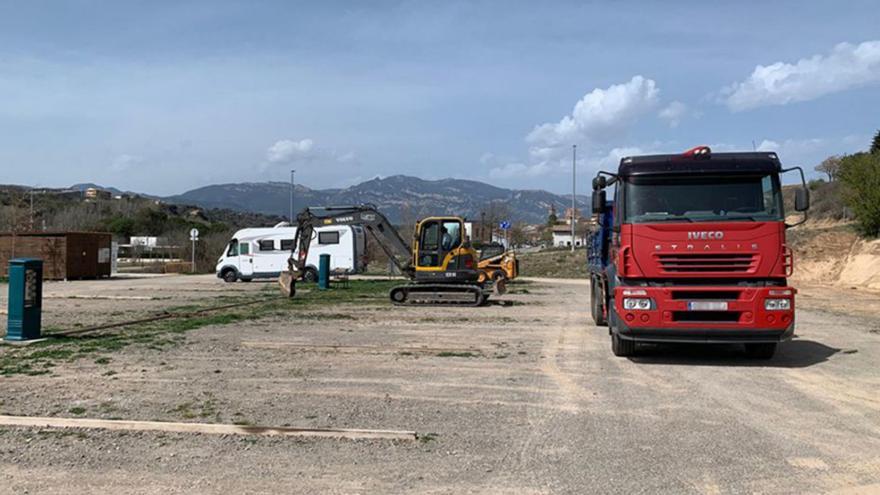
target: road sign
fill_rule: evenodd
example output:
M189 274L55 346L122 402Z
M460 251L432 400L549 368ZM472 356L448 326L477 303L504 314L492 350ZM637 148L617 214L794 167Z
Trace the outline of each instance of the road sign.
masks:
M192 272L195 273L196 271L196 243L199 239L199 231L196 227L190 230L190 239L192 243Z
M501 223L500 221L499 227L504 230L507 230L511 228L511 225L509 221L502 221Z

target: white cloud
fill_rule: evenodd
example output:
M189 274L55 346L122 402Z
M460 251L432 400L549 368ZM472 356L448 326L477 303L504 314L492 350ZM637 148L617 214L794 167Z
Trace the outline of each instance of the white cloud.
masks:
M722 90L723 100L732 111L740 111L768 105L781 105L815 99L824 95L870 84L880 82L880 41L868 41L860 44L840 43L827 55L817 55L799 60L794 64L779 62L766 66L758 65L745 81L735 83Z
M297 160L310 155L314 147L314 143L312 139L307 138L297 141L285 139L275 142L267 151L266 156L269 163L278 164L290 163Z
M771 140L764 139L756 148L757 151L765 151L778 152L781 146L778 142Z
M318 145L312 138L279 140L266 149L266 158L259 166L260 172L269 180L287 180L288 169L296 169L296 177L298 182L313 185L317 184L321 187L346 187L352 185L353 181L362 177L363 172L360 160L355 152L339 150Z
M654 81L638 75L625 83L613 85L605 89L596 88L577 102L571 114L564 116L558 123L545 123L537 126L528 134L526 141L532 145L530 152L532 156L541 159L546 159L559 156L561 151L570 149L571 144L575 144L605 141L624 133L629 125L633 123L641 116L649 112L657 105L659 92Z
M677 127L681 121L688 113L688 107L683 103L679 101L672 101L658 113L658 117L664 120L666 120L671 127Z
M646 154L647 152L643 148L632 146L626 146L622 147L617 147L610 150L603 156L599 157L595 162L599 169L611 170L615 170L619 164L620 160L625 157Z
M118 172L126 171L139 165L143 164L145 160L144 157L137 155L121 154L114 159L110 166L111 170Z

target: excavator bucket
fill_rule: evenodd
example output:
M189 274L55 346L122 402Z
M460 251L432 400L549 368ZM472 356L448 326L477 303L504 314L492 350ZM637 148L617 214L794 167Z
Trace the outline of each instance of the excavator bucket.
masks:
M283 271L280 275L278 281L281 290L285 297L292 298L295 296L296 289L295 284L295 278L292 276L290 271Z

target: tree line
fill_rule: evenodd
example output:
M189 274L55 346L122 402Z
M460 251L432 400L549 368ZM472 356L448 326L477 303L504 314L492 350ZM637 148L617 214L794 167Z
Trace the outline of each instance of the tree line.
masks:
M854 215L857 229L862 235L870 237L880 237L880 129L873 137L869 150L848 155L828 157L814 168L825 175L830 183L838 183L841 197L846 205Z

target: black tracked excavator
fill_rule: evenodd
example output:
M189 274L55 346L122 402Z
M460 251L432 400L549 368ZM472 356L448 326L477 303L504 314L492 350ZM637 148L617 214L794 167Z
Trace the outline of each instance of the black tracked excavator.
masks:
M480 272L477 266L478 256L465 234L464 219L453 216L427 217L417 222L414 231L412 248L405 242L400 234L374 205L364 204L353 206L338 206L304 209L297 217L297 230L287 272L283 272L278 280L286 297L295 297L296 282L304 277L309 248L317 227L337 225L359 225L372 234L379 245L402 274L409 278L410 282L390 289L389 296L393 304L400 305L455 305L478 306L485 304L491 293L501 294L505 292L504 281L480 280Z

